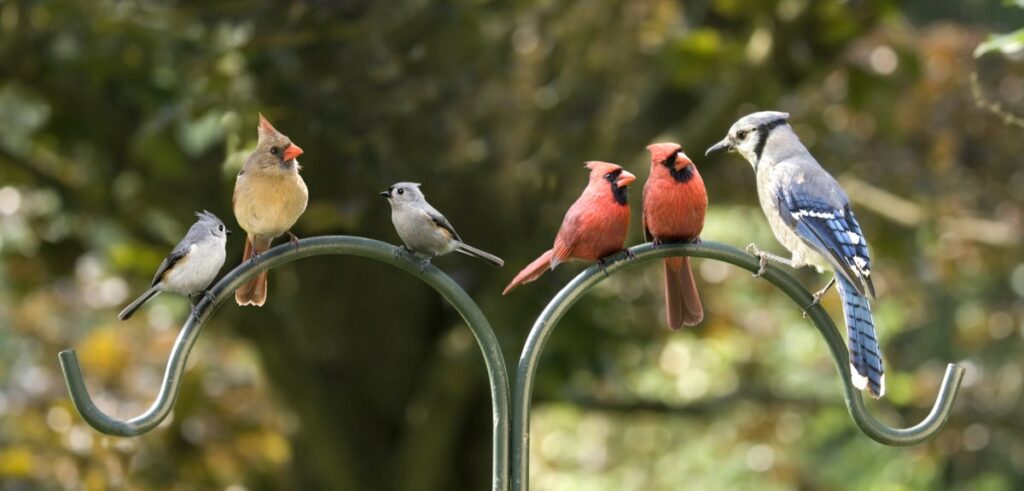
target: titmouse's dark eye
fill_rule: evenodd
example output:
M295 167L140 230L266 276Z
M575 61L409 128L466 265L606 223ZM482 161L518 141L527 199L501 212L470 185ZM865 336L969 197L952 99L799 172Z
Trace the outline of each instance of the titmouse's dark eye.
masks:
M278 147L274 146L275 147L271 147L270 152L271 154L275 155L279 154L280 150Z
M404 194L404 189L402 188L400 188L397 190L397 194L401 195Z
M223 225L219 225L218 227L218 231L222 232L224 231L224 227Z
M742 140L744 140L748 133L748 131L746 130L741 130L736 133L736 135L737 139Z

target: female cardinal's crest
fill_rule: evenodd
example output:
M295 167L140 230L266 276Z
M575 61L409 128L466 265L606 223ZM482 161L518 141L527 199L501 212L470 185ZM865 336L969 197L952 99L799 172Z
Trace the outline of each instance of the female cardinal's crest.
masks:
M268 132L272 134L280 134L262 114L259 114L259 123L258 130Z

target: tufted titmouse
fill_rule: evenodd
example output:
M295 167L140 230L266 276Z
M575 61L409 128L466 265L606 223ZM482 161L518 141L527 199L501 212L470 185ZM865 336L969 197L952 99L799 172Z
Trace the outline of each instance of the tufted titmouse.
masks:
M433 257L444 255L454 251L478 258L498 267L504 266L503 260L489 253L465 244L445 217L427 202L417 183L403 182L392 185L388 190L378 193L387 199L392 208L392 221L406 249L429 262Z
M206 294L205 290L217 275L225 260L225 249L227 237L231 232L224 225L220 219L211 213L205 211L196 213L198 219L189 230L186 235L163 261L158 268L149 289L119 313L118 318L123 321L129 319L138 308L163 291L176 293L188 296L191 302L193 295L200 293Z
M304 151L286 136L277 131L261 114L259 118L257 147L247 159L236 180L232 201L234 214L241 228L247 232L243 261L257 257L270 248L273 239L287 232L295 244L299 240L289 231L306 209L309 191L299 173L300 167L296 159ZM240 305L263 306L267 297L267 272L263 271L255 278L236 290L236 302Z

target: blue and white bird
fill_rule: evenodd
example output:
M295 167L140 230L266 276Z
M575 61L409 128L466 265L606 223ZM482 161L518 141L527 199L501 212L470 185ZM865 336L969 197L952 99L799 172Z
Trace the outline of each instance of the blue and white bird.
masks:
M834 270L835 275L828 285L814 296L815 304L832 284L838 282L847 327L852 383L859 389L867 389L877 399L885 393L884 370L868 299L875 296L867 243L849 204L848 197L833 177L823 169L802 143L787 122L789 115L783 112L765 111L747 115L733 124L725 138L708 149L706 155L727 150L739 153L751 164L755 172L760 204L777 239L792 254L789 259L757 249L752 243L748 248L761 260L761 268L757 275L763 274L768 260L799 268L810 265L822 273L827 266Z

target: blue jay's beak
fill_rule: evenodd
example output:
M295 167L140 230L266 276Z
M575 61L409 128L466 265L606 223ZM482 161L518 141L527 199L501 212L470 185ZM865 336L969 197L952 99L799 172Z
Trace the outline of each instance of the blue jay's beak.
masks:
M732 149L732 144L728 141L728 137L727 137L707 149L705 156L708 156L715 153L719 153L723 151L730 150Z

